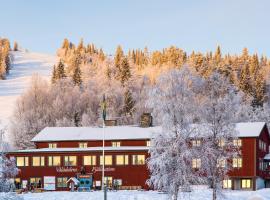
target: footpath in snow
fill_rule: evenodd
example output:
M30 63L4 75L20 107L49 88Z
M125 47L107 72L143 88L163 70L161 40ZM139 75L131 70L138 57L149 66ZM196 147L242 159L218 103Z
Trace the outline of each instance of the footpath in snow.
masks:
M37 53L27 52L23 52L11 52L13 59L12 67L9 74L7 75L6 80L0 80L0 121L5 125L9 124L9 119L14 109L17 98L30 86L31 78L33 74L38 74L44 78L49 79L53 66L57 60L57 57L49 55Z

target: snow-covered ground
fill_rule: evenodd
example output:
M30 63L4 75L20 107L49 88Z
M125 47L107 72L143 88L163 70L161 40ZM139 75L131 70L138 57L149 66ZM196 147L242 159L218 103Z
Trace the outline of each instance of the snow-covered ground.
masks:
M103 200L103 194L100 190L95 192L54 192L34 193L30 193L19 195L21 197L25 200L78 200L76 199L83 200ZM108 200L166 200L168 199L166 194L162 194L155 191L122 191L114 192L110 191L112 192L108 192ZM225 191L225 197L219 199L234 200L270 200L270 189L262 189L257 191ZM181 195L181 199L188 200L211 200L211 190L207 189L198 189L193 192ZM0 197L1 200L1 194Z
M45 78L49 78L53 66L56 61L58 57L45 54L36 53L30 52L21 52L11 52L14 58L13 62L12 67L9 74L5 80L0 80L0 120L2 124L7 125L10 117L12 113L17 99L20 94L28 88L31 81L32 74L38 74Z

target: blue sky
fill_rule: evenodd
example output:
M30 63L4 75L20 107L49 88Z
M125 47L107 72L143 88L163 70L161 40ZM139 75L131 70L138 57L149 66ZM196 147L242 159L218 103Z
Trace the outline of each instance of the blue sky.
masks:
M213 50L220 44L224 53L238 53L242 51L243 47L248 47L251 53L255 52L270 56L270 14L269 10L270 6L270 1L266 0L166 0L101 0L97 1L83 0L0 0L1 9L0 14L0 37L9 37L12 41L16 40L22 46L32 51L42 52L54 54L57 48L61 46L63 39L67 38L76 44L82 37L87 42L92 42L101 47L108 53L113 53L117 45L121 44L125 50L132 48L144 48L146 45L150 50L163 48L171 45L175 45L189 52L193 50L204 52L208 50Z

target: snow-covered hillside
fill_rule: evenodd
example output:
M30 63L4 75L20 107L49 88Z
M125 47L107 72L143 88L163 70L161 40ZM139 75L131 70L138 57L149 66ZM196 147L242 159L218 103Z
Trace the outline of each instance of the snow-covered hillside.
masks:
M9 74L5 80L0 80L0 119L3 125L7 125L10 117L13 111L17 97L21 94L28 88L31 81L31 76L36 73L41 75L42 77L47 78L50 76L52 67L57 60L58 57L45 54L36 53L28 52L11 52L13 59L12 68Z

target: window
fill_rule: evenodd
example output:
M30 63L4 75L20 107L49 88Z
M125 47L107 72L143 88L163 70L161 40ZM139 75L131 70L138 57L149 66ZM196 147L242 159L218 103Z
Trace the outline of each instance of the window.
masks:
M226 180L223 180L223 188L226 189L231 189L232 187L232 180L228 179L224 179Z
M67 166L76 166L77 164L77 156L65 156L64 159L64 165Z
M83 165L96 165L96 156L83 156Z
M132 164L135 165L144 165L145 163L145 155L132 155Z
M49 156L48 159L48 166L60 166L61 164L61 157L59 156Z
M226 164L226 159L220 158L222 159L218 159L217 162L217 167L224 168L225 168Z
M192 168L197 169L201 167L201 159L197 159L196 157L196 159L192 159Z
M264 141L260 140L259 141L259 149L263 151L266 151L266 143Z
M149 147L151 146L151 141L146 141L146 146Z
M67 187L67 185L68 177L57 177L57 187L62 188Z
M17 157L16 159L16 163L17 167L28 166L29 166L29 158L27 157Z
M118 141L114 141L113 143L112 141L112 147L120 147L121 145L122 144Z
M82 142L84 143L79 143L79 148L87 148L88 147L87 142Z
M30 185L32 185L36 188L41 188L42 187L41 182L41 178L37 177L32 177L34 178L30 178Z
M263 171L264 169L264 164L263 160L260 160L259 163L259 169Z
M32 157L32 166L45 166L45 161L44 157Z
M241 182L241 188L246 189L252 188L251 187L251 180L249 179L242 179Z
M49 148L57 148L57 143L49 143Z
M116 155L116 165L128 165L129 163L129 156L127 155Z
M233 167L236 168L241 168L242 166L242 158L233 158Z
M193 147L197 147L201 146L201 140L197 139L193 139L195 140L192 140L192 145Z
M224 147L225 145L225 139L222 138L218 140L218 146L220 147Z
M242 140L240 139L234 139L233 141L233 145L239 147L243 146L242 145Z
M122 186L122 179L115 179L113 180L114 186Z
M105 155L105 165L112 165L112 156L110 155ZM100 156L100 165L103 165L103 156Z
M105 185L106 185L110 187L112 186L112 177L105 177L107 176L104 177Z

